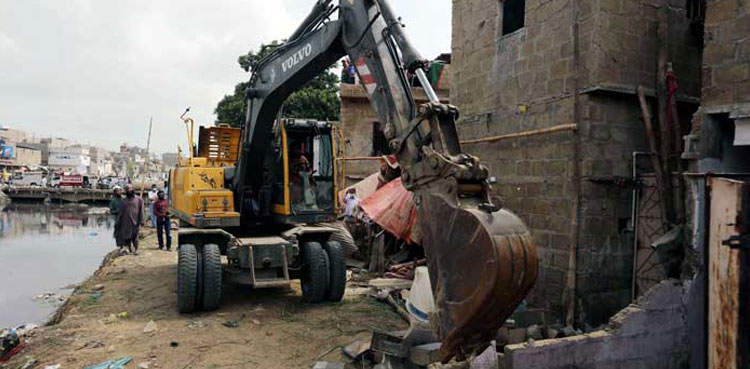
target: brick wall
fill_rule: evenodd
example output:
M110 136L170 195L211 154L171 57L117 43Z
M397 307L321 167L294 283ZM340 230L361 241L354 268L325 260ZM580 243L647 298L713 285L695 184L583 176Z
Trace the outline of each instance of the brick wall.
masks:
M659 12L664 10L657 0L579 0L580 54L578 75L574 63L573 2L568 0L526 0L525 27L508 35L501 35L502 0L453 0L453 86L450 100L462 111L459 132L463 140L528 131L578 122L580 139L581 232L577 250L576 321L595 326L606 322L609 317L629 302L632 267L632 236L623 229L630 214L630 191L591 183L592 178L607 176L630 177L632 152L647 149L639 106L634 94L638 84L653 89L656 71L657 48L656 39ZM563 319L566 305L565 283L569 269L571 234L576 199L574 174L575 132L559 132L490 143L464 145L464 150L479 156L499 180L494 189L507 207L516 212L526 221L535 237L541 259L540 277L528 300L533 306L550 309L554 320ZM672 0L667 13L670 25L669 52L684 95L697 96L700 90L700 52L688 30L689 22L682 7L685 1ZM581 120L575 122L575 75L579 80Z
M606 329L579 336L506 346L504 352L504 356L500 361L500 368L507 369L535 368L540 369L631 369L649 368L670 369L678 369L687 367L688 361L686 318L686 302L690 285L683 285L674 281L664 281L646 294L637 302L622 310L611 319Z
M740 2L735 0L707 0L705 44L703 74L703 93L702 106L707 107L712 107L731 104L750 103L750 37L750 4Z

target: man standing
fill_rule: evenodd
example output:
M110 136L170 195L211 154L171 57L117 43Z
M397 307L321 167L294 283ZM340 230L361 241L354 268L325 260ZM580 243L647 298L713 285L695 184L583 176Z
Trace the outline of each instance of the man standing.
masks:
M156 225L156 220L154 212L154 203L155 203L157 199L158 191L156 184L153 184L150 191L148 192L149 208L150 221L152 228L156 228L157 224Z
M138 247L139 241L138 237L141 224L143 224L144 211L142 198L136 196L133 186L129 184L125 188L126 196L122 203L118 213L115 227L117 230L117 242L120 247L127 246L130 252L138 256Z
M120 186L115 186L113 189L113 194L109 204L109 210L110 214L116 217L119 211L121 205L123 201L122 196L122 190Z
M168 203L164 191L158 191L157 196L157 200L153 206L156 217L157 229L157 234L159 249L164 249L164 234L166 234L166 251L171 251L171 227L168 209Z
M116 219L123 201L121 191L121 187L115 186L113 190L113 194L109 204L109 213ZM115 223L114 232L113 234L116 241L118 247L122 247L117 240L118 230L117 223Z

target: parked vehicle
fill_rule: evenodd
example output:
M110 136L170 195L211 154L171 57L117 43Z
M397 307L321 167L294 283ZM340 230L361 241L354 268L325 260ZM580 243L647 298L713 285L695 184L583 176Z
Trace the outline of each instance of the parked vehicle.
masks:
M31 186L35 187L40 186L46 186L47 181L46 176L44 172L38 172L30 172L18 173L13 177L12 182L15 186Z
M85 183L84 180L85 176L78 174L63 174L58 177L53 178L50 183L51 187L84 187Z

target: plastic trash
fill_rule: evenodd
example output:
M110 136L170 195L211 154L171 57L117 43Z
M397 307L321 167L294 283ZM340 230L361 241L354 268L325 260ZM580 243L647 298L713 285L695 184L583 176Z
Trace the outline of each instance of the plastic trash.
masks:
M150 333L155 332L158 328L157 324L152 320L147 323L143 330L143 333Z
M43 368L45 369L59 369L61 368L61 364L55 364L53 365L48 365Z
M84 367L84 369L120 369L125 367L125 365L132 361L132 357L125 357L119 359L109 360L105 362L92 366Z
M433 295L427 267L423 266L415 268L415 276L406 305L407 309L411 316L421 322L425 323L429 322L429 314L435 311Z
M226 321L221 324L225 326L225 327L232 328L236 328L240 326L239 322L235 321Z

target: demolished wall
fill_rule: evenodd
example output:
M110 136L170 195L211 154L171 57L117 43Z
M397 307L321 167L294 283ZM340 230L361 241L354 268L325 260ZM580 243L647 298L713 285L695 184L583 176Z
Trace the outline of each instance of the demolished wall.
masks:
M675 281L664 281L645 294L635 303L628 306L611 319L606 329L578 336L506 346L500 364L501 369L522 369L526 368L545 369L640 369L645 368L678 369L686 367L688 363L686 312L686 306L690 285Z

